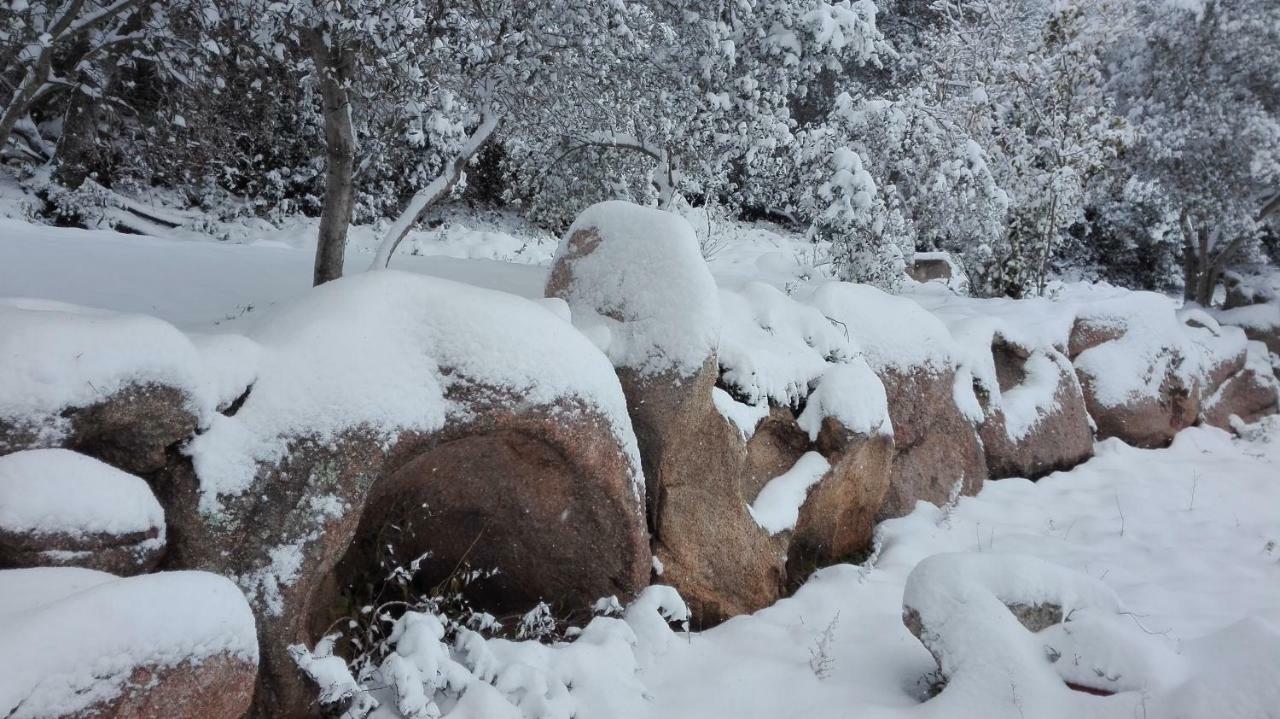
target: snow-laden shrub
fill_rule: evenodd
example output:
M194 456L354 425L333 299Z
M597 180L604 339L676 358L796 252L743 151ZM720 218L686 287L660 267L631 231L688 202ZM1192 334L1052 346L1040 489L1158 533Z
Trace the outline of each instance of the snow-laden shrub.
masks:
M568 719L577 716L576 691L588 693L598 702L604 692L619 712L641 708L646 700L635 673L665 651L673 637L672 622L687 630L688 608L672 588L658 585L647 588L624 610L613 596L595 602L595 617L584 627L558 632L548 606L543 603L520 619L515 640L498 637L503 628L489 615L473 612L449 614L441 597L425 598L417 603L394 602L362 611L362 620L352 620L353 629L374 636L373 643L353 646L349 660L337 652L341 634L328 634L312 648L296 644L289 649L296 663L317 685L317 700L327 713L347 719L362 719L381 707L379 715L419 719L442 717L538 717Z

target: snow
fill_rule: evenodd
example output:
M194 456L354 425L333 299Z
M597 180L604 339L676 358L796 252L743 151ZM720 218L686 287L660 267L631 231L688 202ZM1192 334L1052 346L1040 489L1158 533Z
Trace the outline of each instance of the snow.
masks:
M256 664L258 651L255 621L239 589L224 577L202 572L167 572L109 581L99 577L70 577L68 569L25 570L16 576L14 585L9 585L11 571L0 571L0 596L7 596L13 587L34 591L41 580L49 581L48 603L0 613L0 712L13 719L70 715L121 694L136 667L167 668L226 654ZM75 592L71 582L80 582L83 588Z
M36 535L59 534L77 538L97 534L121 535L154 532L163 540L165 523L163 510L145 481L90 457L62 449L35 449L0 456L0 528L10 532Z
M1014 441L1021 441L1045 417L1057 409L1057 393L1060 380L1076 383L1074 371L1065 357L1050 349L1051 353L1037 352L1028 357L1022 367L1025 374L1022 382L1002 393L1002 404L1007 436Z
M1082 353L1073 360L1077 373L1091 378L1093 397L1103 406L1119 406L1138 399L1159 397L1164 379L1171 375L1181 379L1186 387L1192 386L1205 362L1203 353L1177 318L1173 301L1167 297L1147 292L1134 292L1125 297L1093 303L1082 308L1078 317L1095 322L1124 326L1125 332L1119 339L1103 343Z
M332 655L333 638L322 640L312 651L299 644L289 648L296 663L318 683L322 703L354 695L364 711L378 707L374 717L423 717L446 716L452 719L537 716L547 719L570 719L574 717L629 717L645 710L648 698L639 675L673 649L675 637L669 623L687 621L689 609L671 587L656 585L645 588L622 613L622 618L597 616L570 642L545 643L488 638L460 626L448 644L444 619L435 615L410 610L396 620L388 639L392 650L363 685L350 672L340 658Z
M799 426L809 434L811 440L816 440L825 418L830 417L838 421L845 429L862 434L893 434L886 393L882 382L860 357L844 363L831 365L818 382L798 420Z
M936 372L953 368L957 349L945 325L937 318L909 299L890 295L871 286L832 282L817 286L810 303L828 317L844 326L862 351L871 367L878 372L889 370L908 371L921 367Z
M844 331L812 307L789 297L774 287L761 282L750 282L736 291L720 290L720 301L722 316L720 347L718 357L721 368L721 381L754 402L768 401L781 406L796 405L807 396L811 384L827 370L828 361L848 358L856 355L856 349Z
M211 404L198 352L187 337L171 325L151 317L86 308L46 300L0 299L0 356L6 359L0 367L0 417L17 417L48 430L47 442L54 443L69 429L61 410L90 405L130 386L153 383L179 388L187 394L189 409L199 417L206 417Z
M193 335L191 339L202 359L202 371L218 409L226 408L242 395L257 378L258 364L260 360L260 349L257 344L242 335L230 334Z
M107 231L46 227L0 218L0 292L8 296L38 298L156 317L184 329L205 333L238 330L271 306L298 297L311 289L316 228L313 219L269 233L246 227L230 242L211 242L206 239L164 239ZM546 267L495 261L491 258L464 260L430 254L431 242L439 237L444 244L439 250L448 255L465 254L449 250L450 244L481 235L457 224L423 236L421 257L398 252L393 267L536 298L542 298ZM345 265L349 270L366 267L370 259L363 246L377 241L370 226L354 227ZM530 261L547 257L550 250L542 249ZM413 242L419 235L412 232L405 242ZM502 224L495 220L484 227Z
M556 262L570 262L572 279L561 295L571 306L576 323L582 317L605 322L612 336L606 351L616 366L632 368L645 375L671 371L686 377L697 372L719 343L720 310L715 283L700 254L696 235L688 222L678 215L619 201L594 204L581 213L567 232L556 254ZM568 241L577 231L595 228L601 240L589 253L579 257L567 256L573 251Z
M744 440L750 439L760 421L769 415L769 406L766 402L758 405L751 405L736 401L727 391L717 387L712 388L712 398L715 406L720 413L737 427Z
M830 469L830 463L818 452L810 451L800 457L791 469L766 483L749 508L750 514L759 526L772 535L794 528L799 518L799 512L811 487L818 483Z
M1224 310L1214 310L1213 313L1220 323L1245 328L1261 331L1273 331L1280 328L1280 303L1273 302L1245 306Z
M118 579L115 575L101 571L76 567L38 567L6 570L0 571L0 585L5 589L0 594L0 616L16 612L32 610L97 585Z
M362 427L381 434L389 442L402 430L435 431L461 409L445 396L451 387L465 380L492 389L509 390L534 406L576 399L599 412L608 422L632 463L637 494L643 487L636 445L619 383L609 363L584 337L543 306L512 295L402 272L379 270L327 283L261 318L249 335L261 347L256 382L246 402L233 417L216 415L208 431L194 438L187 448L201 482L203 512L217 511L220 495L238 495L252 486L258 466L282 459L292 438L310 436L327 443L349 428Z
M942 674L949 680L940 697L927 706L936 717L965 711L988 717L1031 705L1034 716L1080 716L1094 713L1086 711L1088 702L1095 699L1070 691L1043 659L1046 653L1042 640L1028 632L1005 606L1010 604L1035 605L1054 604L1070 617L1082 610L1099 609L1113 613L1121 609L1113 591L1096 579L1035 558L1015 554L975 553L935 554L918 563L907 578L903 600L904 609L917 612L923 627L921 639L938 660ZM1008 691L990 692L994 686L1009 686Z

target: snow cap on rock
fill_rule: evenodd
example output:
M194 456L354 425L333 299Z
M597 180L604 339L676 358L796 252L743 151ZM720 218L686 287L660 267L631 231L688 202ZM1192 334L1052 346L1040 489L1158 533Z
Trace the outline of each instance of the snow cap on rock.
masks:
M50 422L56 431L61 410L91 405L133 385L155 384L178 388L186 394L190 411L198 417L206 417L213 405L212 391L204 383L202 358L186 335L168 323L152 317L105 311L45 300L15 299L0 301L0 389L0 418L19 418L27 422Z
M435 431L455 413L467 411L446 396L450 388L463 382L516 393L533 405L550 405L564 400L580 402L600 413L631 460L637 494L644 488L638 453L618 378L606 358L581 334L543 306L515 295L397 271L376 271L325 283L264 317L251 336L261 349L253 389L234 417L217 416L208 431L196 437L187 448L201 482L203 511L219 509L219 495L239 495L252 485L259 465L284 458L291 440L302 436L328 441L357 426L383 434L389 441L403 431Z
M84 575L81 569L46 568L21 571L19 587L58 599L45 605L0 615L0 632L5 648L0 654L0 713L7 717L71 716L111 701L128 690L138 669L154 670L195 664L214 657L226 657L251 668L259 660L255 620L242 593L230 580L212 573L188 571L168 572L121 579ZM67 586L68 571L76 573L81 592ZM0 572L0 593L7 591L9 572ZM39 591L42 576L54 585L48 593Z
M63 449L35 449L0 456L0 530L17 533L44 534L60 534L75 537L91 534L121 535L156 531L163 538L165 525L163 510L145 481L93 458Z
M609 340L603 348L615 365L635 370L646 376L669 371L683 377L694 375L716 351L719 343L720 309L716 285L700 253L696 233L686 220L675 214L618 200L593 204L579 215L558 247L545 294L565 299L574 313L574 323L591 329L589 336Z
M870 367L878 373L888 370L906 370L921 366L940 371L954 368L957 352L954 341L944 323L912 300L891 295L869 285L831 282L817 288L810 302L826 316L846 327L851 338L862 350Z

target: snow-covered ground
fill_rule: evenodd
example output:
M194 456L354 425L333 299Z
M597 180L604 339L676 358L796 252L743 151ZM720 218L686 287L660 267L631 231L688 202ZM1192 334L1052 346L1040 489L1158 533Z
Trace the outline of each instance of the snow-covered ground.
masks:
M1196 428L1183 432L1169 450L1139 450L1111 440L1099 444L1097 457L1071 471L1054 474L1035 483L1017 479L989 482L977 498L963 498L948 512L922 503L913 514L881 525L883 547L872 569L839 564L819 571L795 595L749 617L739 617L673 646L647 679L655 717L861 717L906 715L923 697L934 660L901 623L903 588L910 571L924 558L942 552L1018 553L1039 557L1098 579L1115 591L1138 631L1122 640L1149 643L1142 651L1177 655L1172 671L1154 678L1153 694L1214 668L1199 664L1197 641L1251 617L1270 626L1232 640L1242 662L1275 667L1280 660L1280 422L1271 419L1251 439L1237 440L1216 429ZM1186 716L1270 716L1280 705L1280 684L1254 683L1242 675L1237 690L1251 694L1252 711L1204 713L1209 707L1189 707ZM992 687L1005 692L970 716L1020 716L1008 687ZM1048 707L1026 706L1026 717L1045 716Z
M988 483L980 495L943 509L921 504L913 514L880 526L880 549L867 567L840 565L820 570L795 595L753 615L738 617L708 631L683 634L641 665L642 701L621 704L599 685L578 694L578 717L859 717L908 715L920 711L935 660L901 623L903 592L910 571L924 558L943 552L1031 555L1092 577L1114 590L1136 632L1117 632L1117 656L1145 656L1147 663L1111 658L1106 673L1123 668L1143 691L1142 707L1188 717L1264 717L1280 712L1280 683L1264 672L1280 670L1280 421L1272 418L1239 439L1209 427L1185 430L1168 450L1138 450L1112 440L1100 443L1094 460L1033 483L1015 478ZM301 229L291 239L266 235L219 242L187 237L162 238L42 227L0 218L0 297L30 297L158 316L189 332L245 331L265 309L303 293L310 286L312 255ZM457 222L437 232L438 244L417 233L405 244L419 253L397 256L393 267L540 299L555 239L493 227L477 231ZM752 280L783 288L814 272L796 238L748 226L714 255L710 265L722 288L737 289ZM970 716L1042 717L1062 710L1049 706L1056 699L997 684ZM348 271L365 268L373 254L359 231L348 257ZM936 295L921 296L915 300L936 313Z

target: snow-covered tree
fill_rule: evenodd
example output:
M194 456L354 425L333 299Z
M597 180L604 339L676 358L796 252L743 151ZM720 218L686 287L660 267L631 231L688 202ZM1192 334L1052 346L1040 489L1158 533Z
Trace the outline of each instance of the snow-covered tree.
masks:
M21 0L0 11L0 118L0 156L36 172L42 189L51 177L60 187L75 190L109 161L99 127L103 122L133 112L130 79L142 59L164 45L164 7L139 0L30 0Z
M918 41L920 80L985 152L986 164L996 184L1008 194L1008 211L1004 231L960 249L985 261L980 284L989 292L1017 296L1042 289L1065 232L1083 219L1090 185L1121 145L1125 127L1112 110L1104 91L1103 58L1116 34L1122 6L1103 0L1088 0L1070 5L1039 0L1000 0L992 3L949 0L933 5L933 25Z
M1117 51L1112 83L1121 108L1134 128L1135 142L1126 159L1140 178L1152 185L1181 234L1185 298L1208 305L1223 272L1234 262L1253 257L1257 251L1262 224L1280 208L1273 200L1280 186L1280 56L1280 4L1247 0L1206 0L1202 3L1171 3L1160 0L1144 0L1136 5L1136 32Z

